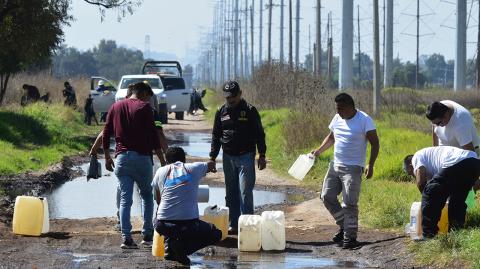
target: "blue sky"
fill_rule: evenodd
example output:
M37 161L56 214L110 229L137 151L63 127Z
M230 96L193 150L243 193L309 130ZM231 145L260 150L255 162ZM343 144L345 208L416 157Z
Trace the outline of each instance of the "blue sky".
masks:
M197 52L208 43L205 37L212 27L214 5L217 1L211 0L145 0L133 15L128 15L118 22L116 12L108 11L105 20L101 22L98 10L94 7L80 0L74 0L72 12L76 20L69 27L65 28L65 43L69 46L77 47L82 50L86 50L98 44L100 39L114 39L119 44L144 50L145 35L150 35L150 50L153 51L177 55L178 59L187 63L193 63L196 59ZM441 53L445 55L448 60L453 58L455 47L455 11L456 7L453 0L421 0L421 14L427 15L422 17L421 28L421 34L426 34L421 40L421 54ZM398 55L401 59L413 61L415 57L415 38L407 34L415 34L416 25L413 16L407 15L416 13L416 0L395 0L394 57ZM354 53L357 53L356 38L356 29L357 5L360 6L361 47L363 52L371 54L372 48L372 0L355 0L355 40ZM313 47L308 43L310 25L311 41L314 42L315 26L315 10L316 0L301 0L301 32L300 59L304 60L304 55ZM323 0L323 21L322 32L325 32L326 15L330 10L333 14L334 44L334 54L339 55L341 31L340 25L341 5L341 0ZM478 14L478 1L468 0L467 5L468 22L467 45L467 57L471 59L475 54L476 30ZM273 57L278 59L279 51L279 21L280 7L275 7L273 11L272 36ZM255 0L255 9L257 14L255 18L256 32L258 29L258 22L259 0ZM265 10L264 15L264 46L266 46L266 22L268 14ZM273 4L279 4L281 0L274 0ZM258 31L254 38L258 44ZM246 0L239 0L242 6ZM379 0L380 6L383 6L383 0ZM248 0L249 6L253 0ZM269 0L264 0L265 5Z

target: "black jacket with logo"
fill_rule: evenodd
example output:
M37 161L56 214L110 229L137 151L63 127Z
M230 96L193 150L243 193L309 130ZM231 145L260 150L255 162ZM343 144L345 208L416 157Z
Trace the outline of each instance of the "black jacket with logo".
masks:
M264 155L266 152L265 135L259 114L256 108L242 99L236 108L226 106L225 104L217 110L212 133L212 139L210 157L216 159L222 146L225 153L236 156L251 152L255 152L257 148L260 155Z

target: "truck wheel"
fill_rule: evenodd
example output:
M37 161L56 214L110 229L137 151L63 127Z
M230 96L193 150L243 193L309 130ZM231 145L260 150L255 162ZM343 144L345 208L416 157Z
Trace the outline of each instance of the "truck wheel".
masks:
M162 124L167 124L168 122L168 117L167 104L165 103L161 103L163 104L159 104L159 112L160 120Z
M175 112L175 119L178 120L184 120L184 112Z

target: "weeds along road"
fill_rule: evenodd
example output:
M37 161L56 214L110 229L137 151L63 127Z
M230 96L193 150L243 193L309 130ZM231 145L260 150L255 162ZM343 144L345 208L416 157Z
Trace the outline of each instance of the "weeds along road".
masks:
M286 215L286 231L287 247L284 252L276 253L249 254L248 259L253 266L257 263L268 269L268 260L264 257L276 257L282 260L285 268L289 268L289 257L299 256L318 261L325 258L341 262L342 266L353 266L383 268L413 268L412 258L406 251L407 239L401 235L373 230L360 229L359 240L363 245L353 250L342 250L330 241L336 230L333 220L323 206L316 192L302 188L297 181L289 178L282 178L270 169L262 171L257 171L257 189L283 192L287 194L287 201L281 204L264 206L256 209L257 213L267 210L283 210ZM120 250L121 236L114 228L116 218L106 217L80 220L68 219L56 219L50 221L50 233L40 237L17 236L11 233L11 219L3 219L0 225L0 250L1 268L154 268L171 267L176 265L151 257L151 249L143 248L136 250ZM236 236L231 236L211 249L204 249L193 255L192 261L200 268L207 262L217 264L221 269L224 262L235 265L245 259L246 253L238 253ZM210 125L200 116L188 116L182 121L170 120L165 129L167 136L180 132L210 132ZM208 175L204 182L212 186L223 186L223 172L215 174ZM140 241L141 220L137 216L133 222L134 240ZM85 155L73 160L77 165L88 160ZM201 157L190 157L189 161L202 161ZM335 264L328 268L335 268Z

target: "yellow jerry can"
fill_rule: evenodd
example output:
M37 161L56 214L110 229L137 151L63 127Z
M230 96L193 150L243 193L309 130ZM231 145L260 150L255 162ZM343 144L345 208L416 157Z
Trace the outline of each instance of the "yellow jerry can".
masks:
M43 233L48 233L49 229L49 219L48 206L47 199L42 197L18 196L15 202L13 219L12 223L13 229L13 233L21 235L39 236Z
M154 231L154 235L152 249L152 254L154 257L163 258L164 256L164 237L161 235L156 231Z

